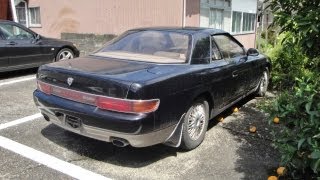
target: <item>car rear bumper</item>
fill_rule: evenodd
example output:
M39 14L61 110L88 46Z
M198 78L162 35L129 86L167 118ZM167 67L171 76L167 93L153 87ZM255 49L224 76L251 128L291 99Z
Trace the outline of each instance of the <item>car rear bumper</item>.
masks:
M116 139L126 142L132 146L137 147L144 147L166 142L165 141L169 138L176 128L176 124L162 129L154 129L154 113L144 114L126 114L100 110L93 106L79 103L58 97L46 94L36 90L34 93L34 99L35 103L45 118L47 120L67 130L89 137L107 142L111 142Z
M80 129L76 129L71 127L66 123L64 118L62 119L57 118L57 117L47 113L42 112L44 116L48 116L48 117L52 123L57 125L69 131L88 137L99 140L108 142L112 142L114 140L120 140L129 144L134 147L145 147L157 144L164 143L166 140L171 135L175 128L175 126L171 126L171 127L149 133L143 134L127 134L118 132L110 131L105 129L97 128L99 127L88 126L83 124Z

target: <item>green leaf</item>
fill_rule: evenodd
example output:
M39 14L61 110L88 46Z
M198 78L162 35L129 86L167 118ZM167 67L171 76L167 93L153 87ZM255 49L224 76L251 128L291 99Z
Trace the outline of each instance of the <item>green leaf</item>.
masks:
M310 154L310 158L313 159L320 159L320 151L314 151Z
M308 102L305 106L306 112L309 113L311 108L312 102Z
M312 41L307 41L306 45L310 48L312 47L313 43Z
M307 140L308 144L311 145L312 145L311 138L312 137L308 137Z
M298 150L300 150L301 146L305 141L307 139L303 138L299 140L298 143Z
M312 30L318 33L319 33L319 31L313 23L311 26Z
M312 137L315 138L320 138L320 133L314 136Z
M311 168L313 169L314 173L317 173L317 171L319 167L320 163L320 159L318 159L312 166Z

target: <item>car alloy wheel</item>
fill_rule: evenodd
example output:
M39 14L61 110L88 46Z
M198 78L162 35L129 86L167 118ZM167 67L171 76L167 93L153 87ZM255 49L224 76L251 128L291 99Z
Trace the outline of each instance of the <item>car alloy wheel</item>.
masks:
M209 105L205 98L199 98L198 99L194 101L190 108L188 110L184 118L182 134L181 148L187 150L191 150L195 148L201 144L203 142L208 125L209 117Z
M197 104L194 106L193 107L189 117L188 118L188 133L191 139L193 140L197 140L203 132L205 124L205 108L203 104Z
M73 54L72 50L68 49L69 48L65 48L63 49L57 54L56 61L61 61L65 60L72 59L74 58L74 54Z

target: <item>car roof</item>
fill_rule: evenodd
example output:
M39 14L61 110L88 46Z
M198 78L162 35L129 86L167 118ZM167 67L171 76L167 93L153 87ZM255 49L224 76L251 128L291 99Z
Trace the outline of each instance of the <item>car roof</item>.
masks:
M162 31L179 32L177 33L191 34L202 33L215 34L228 33L220 29L209 28L201 27L144 27L142 28L138 28L132 29L130 30L137 31L144 31L151 30ZM0 24L2 22L11 23L15 23L14 21L6 20L0 20Z
M140 28L132 29L130 30L137 31L146 31L151 30L158 31L166 31L182 33L187 34L208 33L206 34L215 34L228 33L220 29L209 28L199 27L143 27L145 28Z

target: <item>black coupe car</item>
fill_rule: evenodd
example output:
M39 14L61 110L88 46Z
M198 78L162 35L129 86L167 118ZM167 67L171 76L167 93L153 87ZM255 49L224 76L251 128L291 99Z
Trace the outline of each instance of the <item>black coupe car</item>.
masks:
M135 147L143 147L161 143L190 150L198 146L204 139L209 120L252 92L262 96L266 93L271 66L267 58L254 49L246 49L234 38L229 34L221 30L202 28L146 28L127 31L90 56L40 66L37 76L38 89L34 91L34 100L46 120L51 122L67 130L96 139L113 143L118 146L125 146L129 144Z
M43 64L50 63L56 61L75 58L79 56L79 52L73 43L56 39L48 38L39 35L24 26L14 22L4 20L0 20L0 72L22 69L38 67Z

